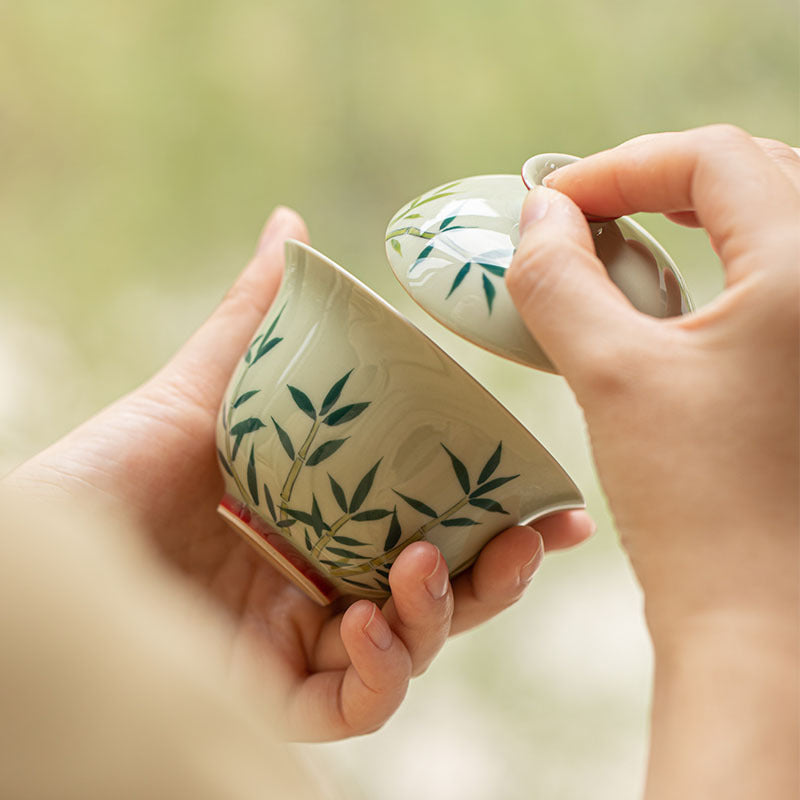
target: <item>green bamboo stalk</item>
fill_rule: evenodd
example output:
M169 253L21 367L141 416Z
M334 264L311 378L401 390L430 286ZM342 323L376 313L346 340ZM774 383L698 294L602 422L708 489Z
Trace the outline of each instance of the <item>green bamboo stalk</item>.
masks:
M339 567L331 570L331 575L338 577L347 577L367 572L392 560L408 545L423 538L425 534L458 511L469 502L468 494L436 518L432 519L400 542L393 548L363 564L356 567Z
M345 513L333 524L328 532L322 535L318 542L314 545L311 555L316 558L320 556L336 533L350 520L352 515L349 513Z
M322 419L318 417L314 422L311 429L304 442L297 454L288 473L281 491L280 498L282 502L280 506L281 512L281 521L287 519L286 506L290 499L299 474L304 465L310 448L322 422Z

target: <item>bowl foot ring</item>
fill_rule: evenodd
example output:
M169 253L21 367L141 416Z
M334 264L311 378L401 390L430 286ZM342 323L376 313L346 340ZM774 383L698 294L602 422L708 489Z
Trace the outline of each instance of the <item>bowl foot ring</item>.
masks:
M267 557L276 568L317 603L324 606L330 604L338 595L336 588L312 566L310 562L285 538L274 530L262 519L230 495L226 494L216 509L226 522L262 555Z

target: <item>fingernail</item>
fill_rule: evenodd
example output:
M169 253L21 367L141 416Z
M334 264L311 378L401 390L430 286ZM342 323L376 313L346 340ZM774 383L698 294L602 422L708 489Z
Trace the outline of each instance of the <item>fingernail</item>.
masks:
M524 202L521 214L520 223L520 233L523 233L527 227L545 217L550 206L551 197L550 190L536 185L528 194Z
M532 580L533 576L541 564L543 559L543 541L540 534L537 532L539 540L539 546L532 558L521 566L518 575L518 580L521 585L526 585Z
M424 583L429 594L434 600L438 600L445 596L447 592L449 584L449 575L445 563L444 565L441 554L437 549L437 559L434 567L430 574L424 579Z
M388 650L392 644L393 636L388 624L382 616L377 613L377 606L373 604L372 614L363 629L373 644L381 650Z

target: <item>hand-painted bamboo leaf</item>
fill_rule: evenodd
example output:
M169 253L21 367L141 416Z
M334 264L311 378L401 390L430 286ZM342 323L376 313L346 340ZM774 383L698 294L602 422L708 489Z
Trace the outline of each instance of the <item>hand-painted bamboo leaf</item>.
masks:
M344 437L343 439L333 440L326 442L317 448L309 457L305 463L309 466L314 466L327 458L337 451L346 440Z
M313 527L313 516L307 512L297 509L284 508L285 512L296 520Z
M470 496L474 498L487 493L520 476L518 473L517 475L502 477L491 480L475 489Z
M370 404L370 402L362 402L343 406L331 413L322 421L329 426L336 426L352 420L361 414Z
M458 517L460 518L452 518L442 521L441 525L445 527L464 527L478 525L481 523L471 519Z
M265 499L271 516L274 521L276 516L275 508L273 502L272 496L266 483L262 483Z
M253 432L266 426L257 418L252 417L238 423L231 428L230 434L236 437L232 454L232 459L235 460L239 448L245 434Z
M401 255L402 255L402 249L400 244L398 240L396 239L392 239L391 241L391 245L396 252Z
M380 589L381 589L386 592L391 592L391 589L388 583L376 578L376 583Z
M346 496L341 486L333 478L330 474L328 475L333 495L336 501L341 510L346 513L348 509L347 504Z
M421 218L423 214L415 213L411 213L405 215L404 219L414 219Z
M402 494L402 493L392 490L414 509L430 517L435 518L438 516L437 512L431 508L431 507L420 501Z
M500 277L504 277L507 270L507 268L498 265L479 262L479 266L480 266L485 270L494 275Z
M487 302L490 315L491 314L494 300L496 294L496 290L490 279L485 274L482 275L483 283L483 288Z
M409 269L409 273L420 263L426 259L430 255L434 248L433 245L427 245L420 253L417 258L413 265Z
M323 519L321 513L316 497L312 494L312 510L311 514L312 524L317 537L321 536L324 529L328 528Z
M333 540L341 544L351 546L366 546L367 543L351 538L353 537L341 536L338 535L333 537Z
M253 340L248 348L247 352L245 356L245 363L249 364L252 358L252 354L254 349L256 345L262 338L263 334L258 334Z
M221 450L217 449L218 458L222 466L228 474L232 477L234 477L234 474L231 468Z
M346 383L353 370L351 369L340 379L333 385L324 398L320 411L320 415L324 416L333 406L337 402Z
M489 458L481 471L478 480L478 485L482 484L489 479L496 469L500 462L502 451L502 442L500 442L494 452Z
M389 516L392 512L386 509L374 509L354 514L352 519L359 522L368 521L374 521Z
M307 550L311 551L313 547L309 536L308 529L306 529L308 528L304 529L304 534L305 542Z
M359 509L368 495L373 484L376 473L382 459L379 459L369 471L364 476L359 483L351 499L348 511L353 514Z
M469 500L469 504L492 512L505 514L509 513L497 501L486 498L474 498Z
M316 412L312 403L308 396L298 388L289 385L288 388L297 406L313 420L316 420Z
M263 336L264 340L270 339L269 338L277 325L277 324L281 317L286 306L285 303L269 327L266 331Z
M271 418L282 446L290 459L295 460L295 451L291 439L286 431L278 424L274 418Z
M384 545L384 551L388 551L395 547L400 539L402 532L402 530L398 519L396 506L393 511L388 533ZM388 567L387 569L387 577L388 575Z
M242 405L245 402L261 390L252 390L244 393L234 402L232 407L235 409Z
M252 445L247 468L247 480L250 493L256 505L259 503L259 499L258 482L255 464L254 445Z
M388 578L390 570L388 568L384 567L379 567L375 569L376 573L383 576L384 577Z
M362 560L368 557L368 556L344 548L332 547L328 547L327 552L350 559Z
M280 528L287 528L292 526L296 524L297 520L295 519L289 519L285 520L277 521L276 525Z
M243 435L257 430L264 427L264 424L259 418L251 417L238 423L231 428L231 434L235 436Z
M448 226L456 219L455 215L447 218L442 221L440 225L439 232L443 232L447 230Z
M278 344L284 339L281 337L276 337L269 340L263 340L255 356L252 360L251 366L255 364L259 360L274 348Z
M467 469L463 463L442 443L442 448L446 451L451 460L454 471L461 486L466 495L470 492L470 482Z
M471 262L466 262L461 268L455 277L448 293L446 299L450 297L455 290L463 281L469 272L471 267Z

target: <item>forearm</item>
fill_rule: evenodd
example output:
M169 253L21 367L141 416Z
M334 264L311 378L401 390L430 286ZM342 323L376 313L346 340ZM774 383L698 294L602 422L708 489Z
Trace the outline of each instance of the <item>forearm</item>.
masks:
M800 649L798 642L798 613L795 605L779 620L766 621L756 614L748 617L721 616L683 635L654 638L656 667L653 700L650 757L645 800L762 800L795 800L800 793L799 737L798 728Z

